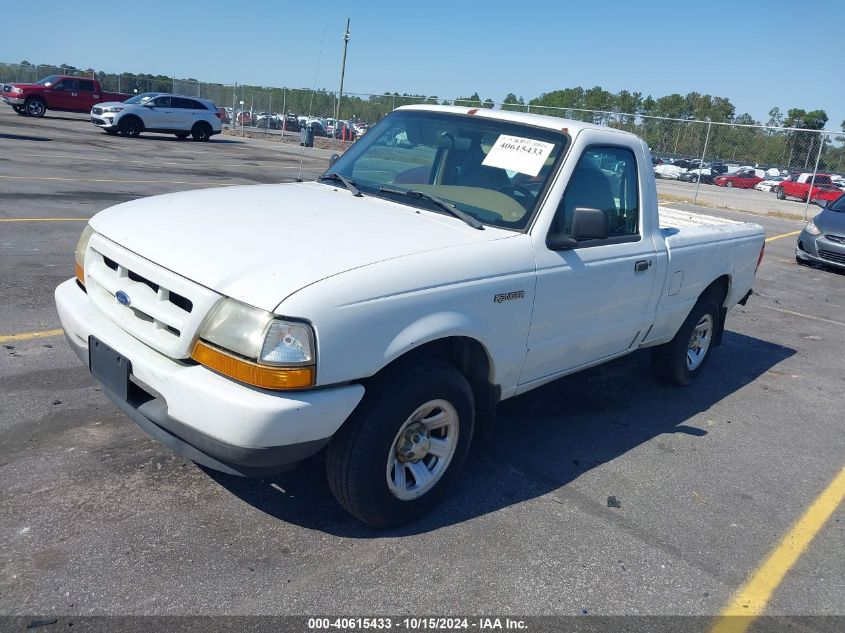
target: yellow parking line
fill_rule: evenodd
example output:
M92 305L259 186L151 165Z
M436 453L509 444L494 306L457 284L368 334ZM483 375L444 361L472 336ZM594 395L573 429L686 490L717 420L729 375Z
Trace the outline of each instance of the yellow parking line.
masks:
M0 218L0 222L62 222L83 221L87 221L91 218Z
M23 341L39 338L57 336L63 334L63 329L53 329L49 330L15 334L9 335L0 335L0 343Z
M213 186L234 186L240 183L214 182L167 181L163 180L129 180L107 179L91 179L79 178L36 176L16 176L0 175L0 178L11 180L40 180L61 181L84 182L110 183L127 184L169 184L190 185Z
M797 235L801 233L801 230L800 230L790 232L769 237L768 236L765 240L767 243L772 241Z
M845 497L845 466L835 478L814 501L765 561L740 589L731 602L722 612L720 618L709 633L744 633L764 610L773 593L789 571Z

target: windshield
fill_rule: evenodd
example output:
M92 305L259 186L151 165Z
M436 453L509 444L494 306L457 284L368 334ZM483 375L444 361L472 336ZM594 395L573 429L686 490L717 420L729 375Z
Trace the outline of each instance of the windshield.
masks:
M532 126L460 114L425 111L401 110L389 114L341 157L331 170L350 179L362 192L441 212L437 205L423 198L399 198L379 188L418 191L444 200L485 224L520 230L527 226L565 149L568 137L564 133Z
M142 93L134 96L124 101L124 103L131 104L136 104L143 103L155 97L161 93L148 92L150 93Z
M44 78L36 82L38 86L41 85L49 87L55 83L60 79L60 76L51 75Z

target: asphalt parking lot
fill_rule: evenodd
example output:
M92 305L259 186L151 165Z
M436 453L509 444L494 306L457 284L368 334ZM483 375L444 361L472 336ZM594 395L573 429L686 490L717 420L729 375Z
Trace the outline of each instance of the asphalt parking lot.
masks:
M649 371L645 352L558 381L501 405L494 436L474 448L460 486L436 512L416 523L391 532L375 532L354 521L333 502L318 459L270 481L242 480L202 470L150 439L108 402L60 335L28 338L19 334L59 329L51 292L73 273L73 250L84 220L107 206L137 197L190 188L289 181L299 174L300 149L254 139L216 137L207 145L154 136L131 139L105 136L77 115L26 120L0 108L0 567L0 614L450 614L717 615L843 467L843 382L845 375L845 274L797 265L792 254L799 221L710 209L702 212L761 223L770 238L752 301L730 313L725 341L698 382L684 390L660 384ZM845 553L840 505L774 591L766 615L845 615ZM303 178L325 170L327 152L305 154ZM613 495L622 507L607 505Z

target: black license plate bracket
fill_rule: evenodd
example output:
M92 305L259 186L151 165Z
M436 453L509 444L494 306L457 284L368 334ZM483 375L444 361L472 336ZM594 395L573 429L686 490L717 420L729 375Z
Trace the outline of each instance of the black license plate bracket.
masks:
M89 368L94 378L102 384L104 388L123 401L128 400L131 369L131 361L92 335L88 337L89 361Z

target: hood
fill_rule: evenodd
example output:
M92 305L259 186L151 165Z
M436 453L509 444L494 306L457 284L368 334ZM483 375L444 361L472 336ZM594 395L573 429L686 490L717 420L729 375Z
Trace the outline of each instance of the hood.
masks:
M95 104L91 107L99 107L101 108L115 106L129 107L134 104L127 104L123 102L119 101L109 101L107 102L100 102Z
M44 87L38 84L27 83L11 82L5 82L7 83L0 82L0 87L9 87L9 89L14 87L16 88L27 89Z
M838 236L845 236L845 212L839 212L828 209L823 209L821 213L816 216L813 220L816 226L824 233L832 234Z
M288 184L215 188L168 194L131 201L102 211L89 221L94 230L129 250L199 284L253 306L271 311L293 292L322 279L369 264L414 254L512 236L513 232L494 228L474 229L458 219L370 196L354 197L346 189L315 183Z

